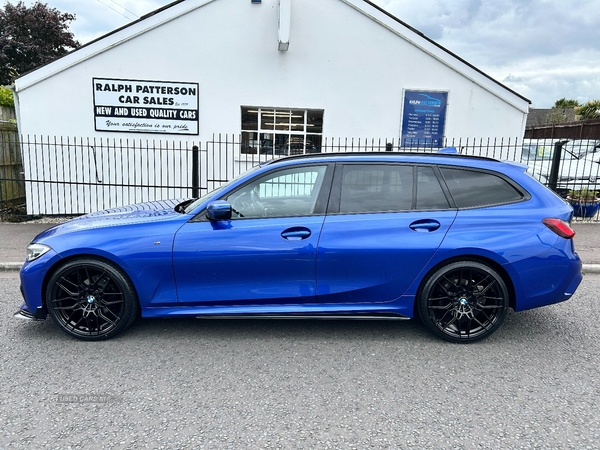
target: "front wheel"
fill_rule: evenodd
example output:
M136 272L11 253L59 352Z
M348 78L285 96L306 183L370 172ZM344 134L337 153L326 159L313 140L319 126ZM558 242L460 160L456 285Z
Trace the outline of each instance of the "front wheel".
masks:
M50 278L46 292L45 301L48 312L63 331L72 336L85 340L104 340L112 337L121 332L136 318L138 309L137 297L132 284L121 270L110 264L101 260L91 259L77 259L69 262L60 267Z
M507 313L509 306L509 296L507 287L501 276L492 268L482 263L471 261L459 261L444 266L435 272L428 278L420 292L418 299L418 310L425 325L437 335L448 341L456 343L465 343L477 341L487 337L497 330L502 323Z

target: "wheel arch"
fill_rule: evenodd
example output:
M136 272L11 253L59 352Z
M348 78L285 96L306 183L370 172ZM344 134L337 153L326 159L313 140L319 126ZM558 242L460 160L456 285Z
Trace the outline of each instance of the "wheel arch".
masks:
M133 288L135 296L135 300L138 306L138 312L141 308L137 287L128 272L117 262L107 257L91 253L85 253L83 254L74 254L60 259L51 266L45 275L41 287L41 293L42 307L45 314L47 315L48 313L45 300L49 282L55 273L64 265L74 260L82 259L92 259L100 261L110 265L121 273L129 282Z
M428 270L426 274L422 277L415 296L413 307L414 312L418 311L418 302L422 291L429 278L440 268L455 262L478 262L489 266L501 276L507 288L509 295L509 306L514 310L516 306L516 290L512 279L504 267L496 261L490 258L480 255L468 254L466 255L454 256L439 262Z

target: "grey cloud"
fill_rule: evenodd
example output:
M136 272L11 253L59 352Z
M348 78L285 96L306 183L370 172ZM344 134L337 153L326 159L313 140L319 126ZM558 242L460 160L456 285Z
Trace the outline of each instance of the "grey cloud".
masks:
M443 0L375 0L379 5L458 55L531 100L539 107L551 106L556 99L564 97L582 100L600 98L600 8L597 0L459 0L450 2Z

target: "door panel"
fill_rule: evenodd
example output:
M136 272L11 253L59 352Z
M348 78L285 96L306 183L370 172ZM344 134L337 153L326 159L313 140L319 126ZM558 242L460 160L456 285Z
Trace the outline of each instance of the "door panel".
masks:
M250 304L313 301L315 290L315 263L317 242L324 216L235 220L224 222L189 222L177 233L174 245L174 266L179 302L183 304Z
M387 302L396 299L405 292L437 250L456 216L456 211L438 211L434 212L409 212L341 215L328 216L325 221L321 235L317 257L317 291L318 301L327 302Z
M233 220L188 222L176 235L174 245L174 266L179 302L183 304L254 304L314 301L316 286L316 249L324 218L325 207L331 185L333 166L318 164L279 169L261 175L232 192L224 193L223 198L232 206Z
M329 211L337 213L328 215L323 226L317 257L317 293L319 302L389 302L401 296L409 287L439 247L456 216L456 212L450 206L433 168L406 164L347 163L336 166Z

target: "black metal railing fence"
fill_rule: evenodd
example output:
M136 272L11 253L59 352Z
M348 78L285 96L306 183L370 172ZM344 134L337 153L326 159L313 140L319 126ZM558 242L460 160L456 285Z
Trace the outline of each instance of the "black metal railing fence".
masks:
M38 216L72 216L130 204L156 200L197 197L205 194L260 162L286 155L258 151L254 154L242 153L239 136L217 135L205 142L179 142L85 138L35 137L23 136L16 138L0 132L0 219L5 220L21 220ZM594 141L559 141L520 139L497 140L487 139L454 139L445 141L445 147L454 147L462 154L481 156L526 163L529 167L529 172L545 184L549 184L551 169L555 168L555 190L564 196L580 190L600 191L600 182L597 186L600 152ZM316 151L331 153L338 152L383 151L406 152L436 152L440 149L425 145L382 139L324 139ZM315 148L294 150L298 153L315 152ZM556 142L562 146L558 150L558 160L552 165L553 158L557 155Z

